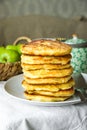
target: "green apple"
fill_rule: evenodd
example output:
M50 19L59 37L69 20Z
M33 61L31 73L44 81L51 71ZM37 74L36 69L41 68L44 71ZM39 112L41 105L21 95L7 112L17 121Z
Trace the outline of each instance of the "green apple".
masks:
M4 46L0 46L0 51L4 50L6 48Z
M6 49L14 50L18 52L20 55L21 53L21 45L23 44L20 43L16 45L12 45L8 44L6 47Z
M19 61L20 61L20 56L18 52L13 50L7 49L2 49L0 52L0 62L3 63L10 62L8 63L13 63Z
M19 53L19 54L23 53L21 51L21 48L22 44L20 43L21 44L17 44L17 50Z
M8 44L6 47L6 49L14 50L17 51L17 46L16 45L12 45Z

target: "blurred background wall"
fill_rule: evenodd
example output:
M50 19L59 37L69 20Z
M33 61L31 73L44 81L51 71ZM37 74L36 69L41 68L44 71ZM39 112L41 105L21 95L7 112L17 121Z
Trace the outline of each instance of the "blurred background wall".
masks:
M25 16L31 14L48 15L53 16L57 16L65 18L69 18L79 16L83 16L87 17L87 0L0 0L0 18L4 18L14 16Z

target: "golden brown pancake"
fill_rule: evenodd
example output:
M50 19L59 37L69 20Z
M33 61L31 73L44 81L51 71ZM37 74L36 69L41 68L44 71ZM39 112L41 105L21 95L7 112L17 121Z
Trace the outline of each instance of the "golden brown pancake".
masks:
M27 83L24 79L22 82L22 86L25 90L29 91L28 90L32 91L36 90L37 91L41 90L44 91L56 92L60 90L65 90L69 89L75 85L75 83L73 79L71 78L67 83L59 84L31 84ZM39 82L38 81L38 83L39 83Z
M27 83L32 84L37 84L35 85L40 84L59 84L68 82L71 78L71 75L65 77L57 78L43 78L45 79L41 78L29 78L24 75L24 79Z
M73 95L74 93L74 88L72 86L72 88L64 90L60 90L56 92L47 91L43 90L33 90L35 91L28 90L27 93L29 94L38 95L42 95L46 96L44 95L48 96L61 97L66 97L67 96L68 97Z
M43 40L34 40L30 42L27 44L22 45L21 49L22 53L21 58L21 64L23 71L24 78L22 82L22 86L24 89L24 94L26 99L31 100L47 102L63 101L73 96L75 91L74 88L75 83L72 77L73 69L70 63L72 57L70 53L71 53L72 47L62 42L51 40L41 39Z
M69 54L70 54L72 48L71 47L71 46L66 44L59 41L47 40L34 40L30 42L28 43L30 44L24 44L21 48L22 53L24 54L35 55L50 56L63 56Z
M21 61L22 63L31 64L59 64L64 65L68 63L69 61L70 63L71 57L70 53L69 55L61 56L37 56L23 55L22 53L21 57Z
M38 95L28 94L25 90L24 95L27 100L39 101L42 102L52 102L63 101L71 97L58 97L50 96Z
M26 70L31 70L44 69L62 69L69 68L71 66L70 63L64 65L56 64L31 64L21 63L22 68Z
M72 74L73 70L73 68L72 67L68 67L70 68L59 70L43 70L45 69L36 70L32 71L31 69L31 71L23 70L23 72L26 77L33 78L45 78L50 77L48 78L55 77L64 77Z

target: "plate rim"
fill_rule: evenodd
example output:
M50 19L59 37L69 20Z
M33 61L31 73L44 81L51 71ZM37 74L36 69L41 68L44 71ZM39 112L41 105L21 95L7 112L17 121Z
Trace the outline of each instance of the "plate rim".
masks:
M64 101L59 101L61 102L57 101L59 102L45 102L35 101L31 101L24 98L18 97L13 95L6 90L6 86L10 81L11 83L13 79L14 80L16 78L22 78L23 76L23 74L19 74L19 75L14 76L7 80L5 83L3 88L6 95L16 100L21 101L25 103L29 103L27 104L32 105L42 106L47 107L45 106L49 107L52 106L50 107L59 106L71 105L74 104L81 103L81 101L80 97L76 100L77 99L73 100L70 100L68 99ZM72 96L71 98L73 98ZM75 95L74 94L74 96L75 96Z

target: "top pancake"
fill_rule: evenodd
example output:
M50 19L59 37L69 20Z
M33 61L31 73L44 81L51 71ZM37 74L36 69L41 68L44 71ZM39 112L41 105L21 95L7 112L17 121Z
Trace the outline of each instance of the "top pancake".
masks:
M23 54L35 55L48 56L63 56L71 53L72 47L71 46L59 41L47 40L42 40L44 39L40 40L36 40L32 41L27 44L22 45L21 50Z

